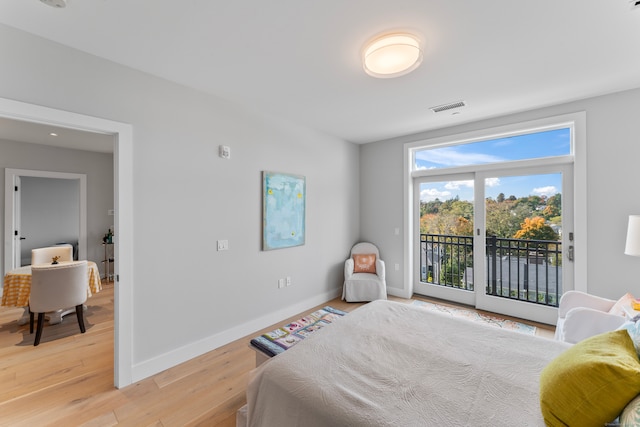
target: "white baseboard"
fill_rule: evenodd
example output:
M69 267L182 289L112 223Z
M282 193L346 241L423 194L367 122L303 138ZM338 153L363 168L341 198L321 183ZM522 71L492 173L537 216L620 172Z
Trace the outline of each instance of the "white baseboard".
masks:
M401 289L393 287L387 286L387 294L390 295L401 298L410 299L411 299L412 295L412 293L404 289Z
M299 302L293 305L249 321L227 330L145 361L135 364L132 368L132 382L136 382L220 347L290 317L340 296L343 288L336 289Z

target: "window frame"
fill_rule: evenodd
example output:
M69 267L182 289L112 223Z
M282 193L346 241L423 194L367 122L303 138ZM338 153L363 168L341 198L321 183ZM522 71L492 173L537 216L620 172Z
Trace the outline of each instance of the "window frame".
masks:
M586 183L587 173L586 150L586 112L577 112L534 120L519 122L462 133L448 135L434 138L422 139L404 144L404 279L402 295L408 298L412 297L416 277L414 256L416 241L414 210L415 199L414 190L418 178L450 174L475 173L493 170L499 165L506 168L525 169L533 166L548 165L573 164L574 220L574 289L587 292L588 286L586 271L587 249L587 198ZM567 127L571 129L571 147L569 155L510 161L498 164L494 163L437 169L416 169L415 154L423 149L458 145L526 134Z

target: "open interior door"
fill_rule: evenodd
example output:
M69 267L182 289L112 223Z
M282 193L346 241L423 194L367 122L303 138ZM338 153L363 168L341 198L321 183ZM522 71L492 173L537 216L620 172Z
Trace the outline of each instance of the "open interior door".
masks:
M13 214L14 222L13 254L13 262L12 269L17 268L21 266L21 240L25 239L21 235L21 195L20 176L15 175L14 178L14 216Z

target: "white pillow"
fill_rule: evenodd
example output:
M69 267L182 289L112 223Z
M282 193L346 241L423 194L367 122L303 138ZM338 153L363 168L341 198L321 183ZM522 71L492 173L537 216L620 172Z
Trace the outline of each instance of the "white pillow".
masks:
M640 425L640 395L630 401L624 409L619 418L619 423L620 427L636 427Z
M640 357L640 322L634 322L628 321L623 324L619 329L626 329L633 342L635 349Z
M616 301L609 311L609 313L621 316L625 316L625 312L624 307L631 306L635 298L631 293L627 293L617 301Z

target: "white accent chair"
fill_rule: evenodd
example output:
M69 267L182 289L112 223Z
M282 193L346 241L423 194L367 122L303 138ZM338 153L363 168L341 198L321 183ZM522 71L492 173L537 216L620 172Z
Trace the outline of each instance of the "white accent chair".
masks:
M73 246L69 244L63 244L61 245L32 249L31 265L46 264L51 264L53 257L57 256L61 258L58 259L59 262L68 261L73 261Z
M379 258L379 250L373 243L363 242L353 246L351 250L351 257L345 261L344 273L345 277L342 298L348 302L352 302L371 301L381 299L387 299L385 275L385 263ZM368 254L375 254L375 273L367 272L354 272L354 255L365 255Z
M594 335L615 330L621 326L628 319L623 315L609 312L617 301L600 297L582 292L576 291L567 291L561 298L558 309L558 317L555 334L555 339L561 341L572 343L576 343Z
M34 314L38 313L36 336L34 342L34 346L39 345L44 324L45 313L71 307L75 307L81 333L85 332L83 304L87 299L87 282L88 272L87 261L75 261L56 265L46 264L32 265L31 289L29 300L30 322L30 333L33 333Z

